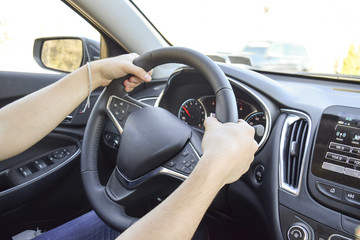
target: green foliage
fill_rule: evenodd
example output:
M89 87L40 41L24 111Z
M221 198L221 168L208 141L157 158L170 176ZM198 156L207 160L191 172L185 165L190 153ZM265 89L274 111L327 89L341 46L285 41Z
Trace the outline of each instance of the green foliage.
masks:
M344 60L343 62L343 66L341 72L341 74L352 75L360 75L360 47L356 48L353 43L350 47L348 53L348 54Z

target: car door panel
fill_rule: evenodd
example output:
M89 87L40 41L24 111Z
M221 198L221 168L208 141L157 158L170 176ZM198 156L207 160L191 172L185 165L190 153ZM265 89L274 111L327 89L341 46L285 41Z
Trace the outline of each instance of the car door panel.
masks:
M51 133L26 151L11 158L0 162L0 222L5 231L8 231L14 216L20 216L16 223L17 228L10 235L22 230L22 227L32 225L27 222L52 222L54 226L71 218L80 213L89 209L89 205L84 194L80 177L80 164L81 142L85 126L92 109L84 109L85 100ZM0 72L0 108L24 96L49 85L61 79L66 74L44 74L32 73ZM95 104L100 92L95 90L91 96L91 107ZM37 211L33 218L22 219L23 212ZM24 169L30 170L26 175ZM59 195L58 188L63 189ZM75 200L69 202L69 198ZM17 136L20 138L25 136Z

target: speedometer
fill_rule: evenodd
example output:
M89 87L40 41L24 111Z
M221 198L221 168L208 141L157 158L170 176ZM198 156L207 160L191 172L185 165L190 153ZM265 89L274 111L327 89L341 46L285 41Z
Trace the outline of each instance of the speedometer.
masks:
M186 123L192 126L197 126L195 127L203 128L203 125L206 115L205 109L201 102L195 99L187 99L181 106L178 113L178 118L179 118Z

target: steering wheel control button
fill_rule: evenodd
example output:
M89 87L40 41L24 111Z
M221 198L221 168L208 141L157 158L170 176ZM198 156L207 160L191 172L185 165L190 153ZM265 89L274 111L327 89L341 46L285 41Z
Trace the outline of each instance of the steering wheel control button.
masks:
M181 173L187 175L191 173L195 167L198 161L196 157L194 156L196 155L193 149L188 145L180 152L180 153L171 160L167 162L163 165L167 168Z
M318 191L322 194L327 197L335 200L342 201L343 191L343 189L326 184L320 182L316 182L316 187Z
M186 150L188 149L184 149L181 153L182 156L185 157L189 155L189 151Z
M261 165L257 165L254 170L254 177L256 182L260 184L261 183L262 183L264 178L265 168Z
M299 225L295 225L291 227L290 228L288 231L288 235L287 233L288 240L307 240L309 239L309 235L307 230L303 227Z
M126 115L128 111L129 107L129 104L117 98L112 98L110 105L110 110L114 115L117 119L117 120L122 121Z
M120 144L121 138L120 136L109 132L106 132L104 139L105 137L105 143L112 148L116 150L118 150Z
M171 160L172 161L167 162L165 165L169 167L173 167L177 164L175 162Z

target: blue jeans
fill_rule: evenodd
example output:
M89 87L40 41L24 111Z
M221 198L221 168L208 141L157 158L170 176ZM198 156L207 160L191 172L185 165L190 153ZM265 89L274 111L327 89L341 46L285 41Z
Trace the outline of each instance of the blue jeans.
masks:
M64 240L79 240L83 239L92 240L113 240L121 234L108 226L98 217L94 211L91 211L64 224L40 235L33 240L55 240L59 239Z
M89 240L113 240L121 234L108 226L98 217L94 211L89 211L91 212L85 214L51 230L40 235L33 240L80 240L84 239ZM207 232L204 227L200 227L196 232L193 238L195 240L207 239Z

